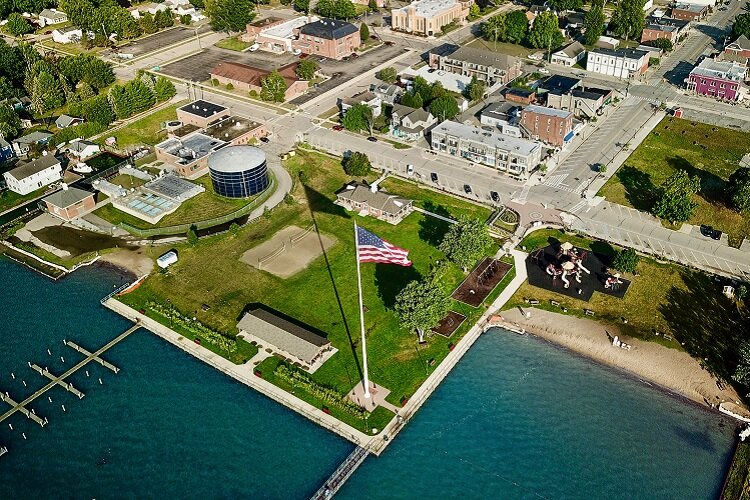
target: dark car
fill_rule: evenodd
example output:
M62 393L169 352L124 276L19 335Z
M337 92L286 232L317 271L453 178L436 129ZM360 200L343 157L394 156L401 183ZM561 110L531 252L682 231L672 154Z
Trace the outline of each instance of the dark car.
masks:
M490 191L490 196L493 202L498 203L499 203L500 199L499 193L494 191Z
M377 142L378 140L374 136L370 136L366 138L368 139L367 140L371 142Z
M331 128L335 131L341 131L345 128L344 127L340 125L336 125Z
M264 143L268 143L271 141L266 137L261 137L259 140Z
M430 174L432 182L438 182L438 174L434 172L430 172L432 173Z
M390 41L386 41L384 42L386 46L393 46L394 44L394 42Z
M355 59L359 57L359 55L355 53L353 53L349 56L353 59Z
M716 240L720 240L721 238L722 232L713 228L712 226L704 225L700 225L700 231L702 235Z
M466 184L463 187L466 194L470 194L472 193L472 189L470 185Z

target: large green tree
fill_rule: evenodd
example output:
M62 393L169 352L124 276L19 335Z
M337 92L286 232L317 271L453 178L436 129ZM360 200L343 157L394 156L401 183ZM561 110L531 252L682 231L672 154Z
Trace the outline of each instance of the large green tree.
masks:
M342 124L348 131L358 132L364 130L368 130L372 135L372 128L374 124L373 109L364 104L358 103L348 108L345 113L342 119Z
M314 60L310 59L304 59L298 63L297 67L295 70L297 76L304 80L308 81L313 80L318 69L318 64Z
M88 122L98 123L108 127L116 118L108 100L106 95L99 95L83 101L79 104L80 114Z
M584 43L591 45L595 44L604 32L604 25L606 21L606 17L603 10L604 0L594 0L590 8L585 14L583 26L584 30Z
M285 94L288 87L286 82L282 76L276 71L274 71L261 80L261 93L260 95L262 100L270 102L285 102Z
M458 115L460 111L455 98L450 95L442 95L444 96L434 99L429 106L429 110L432 115L442 121L451 119Z
M367 155L361 152L355 152L343 161L343 167L346 174L353 177L363 177L370 174L372 167L371 163Z
M407 92L402 95L400 103L405 106L408 106L414 108L422 108L423 104L423 101L419 93Z
M141 28L145 34L152 34L158 32L158 27L155 20L153 15L149 12L145 12L141 17L139 22Z
M127 118L133 114L133 110L128 94L123 85L115 85L110 88L108 92L108 99L112 109L118 119L123 119Z
M498 14L487 19L481 23L480 30L483 37L487 40L493 42L500 40L504 40L506 27L506 14Z
M742 35L750 38L750 13L740 13L735 17L735 21L732 27L731 37L734 39Z
M245 31L246 25L252 21L255 16L254 9L255 3L251 0L206 0L205 5L205 12L210 21L212 29L216 31L234 32Z
M368 28L367 24L363 22L360 27L360 38L361 42L365 42L369 40L370 34L369 28Z
M750 340L745 340L740 346L737 353L738 357L738 364L734 374L732 377L734 381L746 386L750 386Z
M310 0L294 0L293 5L294 7L297 11L306 13L309 12L310 4Z
M156 102L156 98L152 90L145 82L140 79L132 80L125 84L125 90L130 101L132 114L140 113L153 107Z
M726 195L734 209L746 214L750 212L750 168L740 167L731 174L729 178L726 190Z
M460 266L466 272L478 260L485 255L492 244L492 240L489 234L488 229L486 224L480 220L466 216L461 216L456 223L451 226L445 235L439 247L448 259Z
M642 32L645 26L645 13L643 9L644 0L621 0L615 8L610 21L610 28L618 37L625 38L626 41L632 38L635 39L640 38Z
M168 79L160 75L155 81L153 90L156 97L157 101L162 102L170 99L176 95L176 90L174 84Z
M505 20L505 36L500 40L511 43L519 44L525 40L528 30L528 20L524 12L520 10L516 10L507 14Z
M32 108L37 114L41 116L63 105L65 101L64 94L59 81L53 74L44 71L36 75L33 82L31 96Z
M409 282L396 297L395 309L398 315L401 327L411 332L417 332L419 341L424 343L424 333L439 323L449 310L451 302L432 275L425 278Z
M4 27L4 30L8 33L16 37L20 37L33 31L32 26L28 22L21 14L14 12L8 17L7 22Z
M559 12L566 11L572 11L577 10L582 8L583 4L583 0L548 0L547 4L553 9Z
M376 73L376 77L381 80L387 83L394 83L397 79L397 70L393 67L386 67Z
M691 197L700 190L700 178L697 176L690 177L688 173L684 170L678 170L662 183L659 190L659 197L652 212L657 216L672 223L685 222L691 217L698 205Z
M0 104L0 135L8 141L18 136L21 130L21 125L20 118L12 107L6 104Z
M529 31L528 40L530 45L535 48L542 48L550 50L556 49L564 43L564 38L559 28L559 22L557 17L552 11L547 11L539 14L534 20L531 30Z
M478 80L476 76L473 76L470 83L466 88L464 92L464 96L471 101L477 101L483 98L486 90L486 84L482 81Z

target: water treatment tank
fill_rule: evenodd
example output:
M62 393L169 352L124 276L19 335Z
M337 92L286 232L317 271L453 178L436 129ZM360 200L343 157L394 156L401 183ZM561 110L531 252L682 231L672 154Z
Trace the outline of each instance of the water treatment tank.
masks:
M269 184L269 179L267 171L266 156L262 150L256 147L244 145L240 146L230 146L220 149L209 156L208 161L209 173L214 190L217 194L231 198L246 198L257 194L265 190Z

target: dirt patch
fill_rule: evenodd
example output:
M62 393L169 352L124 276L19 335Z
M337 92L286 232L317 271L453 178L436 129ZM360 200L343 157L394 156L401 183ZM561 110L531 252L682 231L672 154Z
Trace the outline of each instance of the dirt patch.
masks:
M32 232L31 234L42 242L46 244L69 253L72 258L86 253L119 247L130 249L136 249L137 247L130 245L126 240L108 235L74 228L66 226L48 226Z
M239 260L257 269L268 272L282 278L288 278L305 268L311 262L337 242L333 237L318 233L314 226L303 229L296 226L288 226L278 232L269 240L244 252Z
M147 249L143 247L129 247L104 255L101 260L128 271L137 277L140 277L151 272L154 267L154 261L147 253Z
M451 336L465 320L466 316L454 311L450 311L439 323L432 331L447 338Z
M452 294L452 298L460 302L465 303L477 308L500 282L512 267L513 265L488 257L481 262L474 269Z

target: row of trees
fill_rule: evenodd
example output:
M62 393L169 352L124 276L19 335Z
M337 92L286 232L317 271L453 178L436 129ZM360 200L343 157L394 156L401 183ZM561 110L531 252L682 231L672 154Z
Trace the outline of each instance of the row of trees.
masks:
M205 14L209 18L211 26L214 31L224 31L228 33L232 31L245 31L246 25L252 21L256 15L254 11L256 3L252 0L205 0Z
M318 0L314 11L321 16L336 19L350 19L356 17L357 14L355 6L351 0Z
M456 100L442 85L438 80L431 85L423 78L418 76L414 78L411 90L403 95L401 99L401 104L415 108L426 108L434 116L441 120L449 120L458 115L460 111Z
M543 48L549 50L557 48L563 44L565 40L559 28L559 23L556 13L549 11L540 13L534 20L531 29L528 29L528 21L524 12L519 10L508 13L503 13L486 20L480 27L482 35L486 40L494 42L499 41L519 44L523 43L534 48Z

